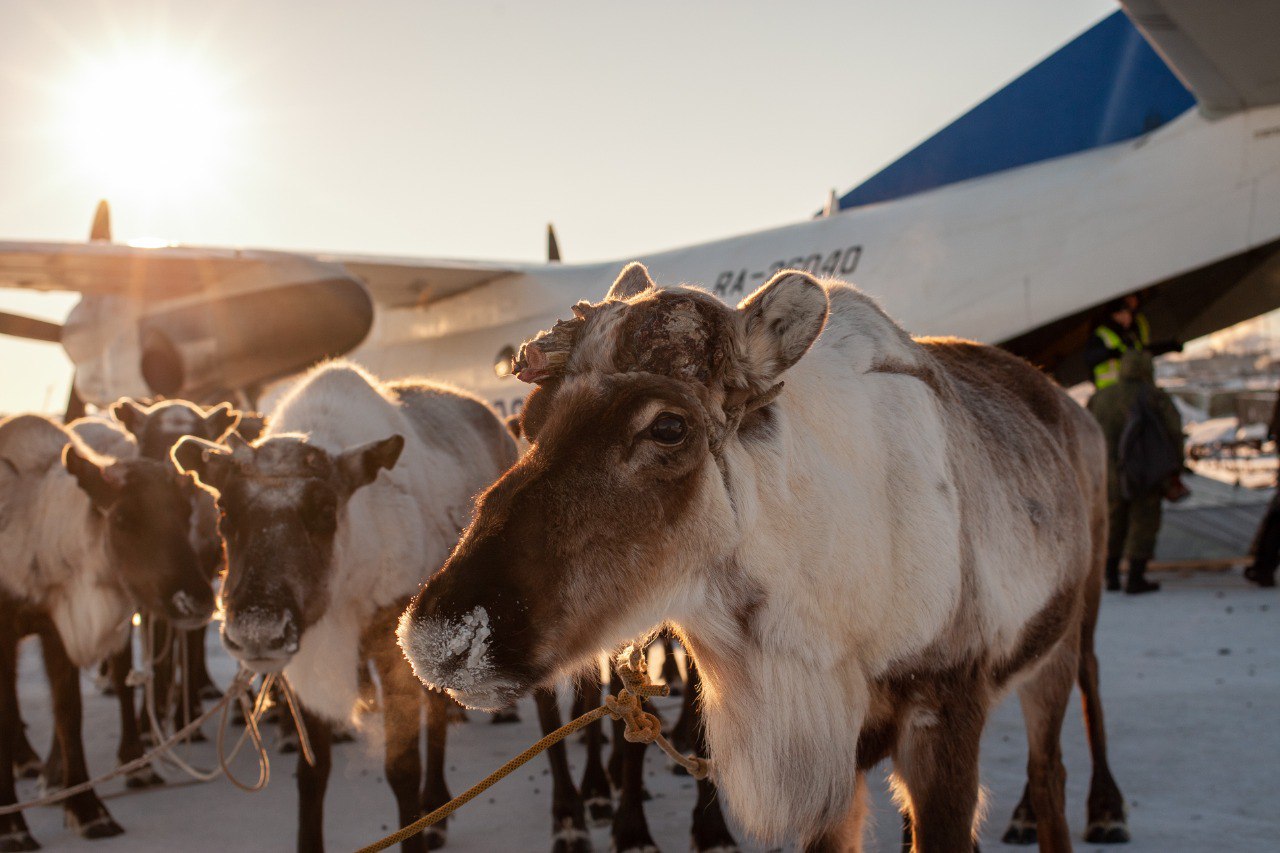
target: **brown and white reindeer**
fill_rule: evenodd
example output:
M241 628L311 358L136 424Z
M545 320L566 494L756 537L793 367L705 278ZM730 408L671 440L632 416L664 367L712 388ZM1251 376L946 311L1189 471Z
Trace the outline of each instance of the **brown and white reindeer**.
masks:
M955 339L912 339L869 298L848 285L783 271L733 309L696 287L657 288L640 265L630 265L602 303L575 305L574 316L525 346L517 365L521 378L540 383L523 408L522 427L533 448L479 500L475 518L442 571L429 582L400 621L399 639L420 678L474 707L494 707L613 644L667 622L698 661L710 756L732 813L757 837L795 839L811 849L859 849L865 806L865 770L890 755L917 851L956 851L971 847L978 802L978 747L987 712L1006 690L1018 689L1029 738L1029 793L1042 850L1069 850L1059 730L1099 594L1105 529L1105 460L1101 434L1088 414L1031 365L998 349ZM1117 792L1109 815L1123 814Z
M111 406L111 415L135 438L140 456L171 464L170 453L174 445L186 435L217 442L238 425L239 413L225 403L206 410L197 404L183 400L167 400L150 403L123 398ZM161 724L172 714L177 714L176 725L181 726L200 714L201 698L216 698L219 694L207 670L204 641L206 626L186 633L186 642L180 645L169 624L159 621L151 626L150 647L157 650L158 664L146 663L153 668L154 687ZM189 535L203 574L211 581L221 572L223 560L222 545L217 529L217 509L213 498L207 491L196 489L192 502ZM128 646L112 659L112 682L122 702L122 720L133 708L133 691L124 685L121 670L126 674L132 667L132 647ZM144 708L138 725L124 727L126 739L132 734L137 746L131 743L127 750L138 755L125 755L126 745L122 742L120 759L124 761L141 755L141 738L152 735L150 716ZM169 695L175 682L175 669L180 669L181 699ZM171 649L159 648L165 639L170 639ZM186 660L178 653L183 647L186 651Z
M115 458L95 452L79 433L83 431L97 446L131 450L133 444L124 434L104 435L111 425L97 424L70 430L42 416L22 415L0 421L0 806L16 802L13 773L16 744L21 737L16 684L16 654L19 641L28 634L39 635L53 698L56 741L65 784L76 785L88 779L82 739L79 669L112 653L126 637L125 628L138 606L162 615L183 628L206 623L214 607L212 589L200 573L186 532L193 482L179 474L170 463L138 458ZM83 837L100 838L123 832L91 789L63 802L68 822ZM21 813L0 816L0 850L38 850Z
M308 373L278 404L263 435L250 445L232 433L226 447L188 437L174 448L174 461L216 492L228 565L221 598L227 614L221 639L233 656L253 671L284 672L301 702L316 761L315 767L299 758L299 850L320 850L323 845L323 799L330 767L331 725L353 717L359 698L358 670L369 660L377 671L385 732L385 767L402 826L450 799L443 776L447 697L422 690L394 642L394 622L422 581L439 568L470 518L474 497L515 461L515 444L495 414L479 400L454 389L417 380L382 383L351 363L331 362ZM403 842L406 851L443 845L442 825ZM423 701L429 706L425 787L420 753Z

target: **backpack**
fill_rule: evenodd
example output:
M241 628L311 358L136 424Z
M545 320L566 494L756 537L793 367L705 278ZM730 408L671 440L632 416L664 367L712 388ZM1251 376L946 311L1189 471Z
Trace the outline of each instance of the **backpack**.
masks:
M1127 501L1143 497L1162 487L1165 481L1180 471L1180 460L1176 444L1166 429L1149 388L1144 388L1132 405L1119 439L1117 468L1121 497Z

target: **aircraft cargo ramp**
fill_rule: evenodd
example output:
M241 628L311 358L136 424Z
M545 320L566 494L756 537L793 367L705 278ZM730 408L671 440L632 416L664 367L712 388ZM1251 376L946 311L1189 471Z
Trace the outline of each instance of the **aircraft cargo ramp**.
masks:
M1153 569L1227 569L1246 563L1253 538L1273 493L1273 489L1255 489L1236 486L1212 478L1191 474L1183 478L1191 493L1190 497L1178 504L1165 504L1162 524L1157 544Z

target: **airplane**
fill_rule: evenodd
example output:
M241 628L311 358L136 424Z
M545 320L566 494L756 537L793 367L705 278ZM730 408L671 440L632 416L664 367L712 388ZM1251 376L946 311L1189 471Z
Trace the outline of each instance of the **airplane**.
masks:
M0 314L0 332L61 342L76 367L71 415L86 402L102 406L124 395L238 401L252 406L268 386L327 356L348 355L382 376L426 374L472 390L506 415L519 411L525 388L508 374L519 343L555 322L576 300L601 298L624 261L641 259L660 283L695 282L735 303L784 267L850 280L871 294L913 334L948 334L999 344L1050 370L1067 384L1088 378L1080 351L1103 306L1121 295L1142 292L1153 337L1188 340L1280 307L1280 58L1269 35L1280 31L1280 5L1260 0L1223 4L1205 0L1124 0L1117 10L856 188L830 199L821 213L806 221L681 248L601 263L562 263L552 230L547 263L496 263L185 246L137 247L109 242L109 211L100 205L90 243L0 242L0 286L82 293L63 326Z

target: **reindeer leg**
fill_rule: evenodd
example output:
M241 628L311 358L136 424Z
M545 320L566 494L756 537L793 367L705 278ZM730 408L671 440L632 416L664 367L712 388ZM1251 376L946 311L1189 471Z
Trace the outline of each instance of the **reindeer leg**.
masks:
M159 618L151 620L149 646L152 651L153 660L144 663L151 667L152 691L154 697L156 722L163 728L172 718L171 692L174 676L173 668L174 656L173 649L174 641L166 623ZM153 745L164 738L164 731L153 731L150 715L144 706L139 716L139 724L140 736L144 744ZM163 641L167 639L167 646Z
M14 714L12 771L17 778L34 778L39 776L43 763L39 755L31 745L26 735L26 727L20 716L16 678L4 679L3 688L7 694L5 701L11 702ZM13 640L15 650L18 641L15 636Z
M643 773L646 744L628 742L623 739L619 730L615 727L615 736L620 745L615 744L615 749L621 752L621 775L622 789L612 828L613 850L617 853L658 853L658 849L652 838L645 816L643 806L644 796Z
M861 853L863 846L863 826L869 812L865 779L865 771L857 771L854 801L840 824L829 829L818 837L807 842L803 847L804 853ZM905 842L904 853L909 853L911 843L909 837ZM909 833L909 824L904 831Z
M192 630L188 633L188 646L191 659L191 679L198 698L205 701L215 701L221 698L222 692L213 681L207 667L207 656L205 642L208 625Z
M298 823L297 850L301 853L321 853L324 849L323 833L324 811L323 806L331 765L331 728L326 721L300 706L299 710L302 715L315 759L314 766L307 763L303 755L299 754L297 759L296 776L298 795Z
M387 780L394 793L397 805L399 826L408 825L421 815L421 790L423 775L421 752L423 701L423 690L402 658L383 649L375 658L383 693L382 701L385 735L385 770ZM422 853L427 849L426 838L420 833L402 842L401 849L405 853Z
M1029 741L1028 772L1028 790L1036 818L1036 832L1039 848L1044 853L1060 853L1071 850L1071 838L1065 815L1065 788L1066 772L1062 762L1060 738L1062 722L1077 672L1077 637L1067 637L1053 650L1032 677L1018 689Z
M546 750L551 769L553 785L553 853L586 853L591 850L590 840L585 825L583 801L572 779L563 742L559 742ZM540 688L533 692L542 733L547 734L559 728L561 721L556 695L553 688Z
M982 686L959 681L940 698L939 707L931 708L937 719L928 724L908 726L902 733L894 754L895 769L906 790L915 853L953 852L974 849L974 825L979 793L978 757L979 743L986 714L981 698Z
M693 660L690 656L687 660L687 671L688 675L680 713L670 732L669 738L672 744L679 752L686 753L703 749L696 745L702 737L698 731L700 717L696 707L696 700L700 690L700 676ZM688 775L682 764L673 764L672 771L677 775Z
M661 635L661 641L664 654L664 661L661 672L662 679L669 689L669 696L681 696L685 686L681 678L678 664L674 652L674 641L670 631L663 631Z
M445 756L450 705L456 704L445 694L434 691L427 691L427 767L424 790L422 794L423 812L427 814L451 800L445 777ZM424 831L428 849L438 849L446 844L447 836L447 818Z
M1100 595L1097 584L1090 584L1087 590L1082 625L1078 680L1081 691L1084 717L1092 759L1092 774L1088 800L1088 822L1086 832L1086 842L1102 844L1126 843L1130 840L1124 798L1109 769L1107 754L1105 724L1099 686L1099 668L1094 641Z
M178 655L180 650L186 651L177 662L181 672L178 705L176 709L176 727L184 727L199 716L202 710L201 695L202 679L208 681L207 670L202 676L196 672L196 661L199 660L199 669L205 669L201 644L203 640L203 629L196 629L183 632L182 643L175 633L173 654ZM193 742L203 742L207 739L198 727L189 738Z
M82 743L82 708L79 681L79 671L70 660L55 627L49 625L40 635L46 671L52 691L57 739L60 745L66 785L73 786L89 780ZM119 835L124 831L112 818L105 806L93 791L89 790L73 796L63 803L67 821L81 837L93 839Z
M1031 801L1029 783L1024 785L1023 793L1015 809L1008 825L1002 837L1003 844L1028 846L1037 843L1037 831L1035 811Z
M608 776L602 763L603 725L598 719L583 730L586 747L585 767L580 787L580 792L590 824L594 826L608 825L612 820L614 813L612 795ZM594 668L575 679L574 717L580 716L600 704L601 686L598 673Z
M17 802L14 774L17 742L22 735L22 725L18 714L17 693L17 648L19 639L14 610L7 602L0 600L0 805L11 805ZM31 835L22 812L0 816L0 852L39 850L39 845Z
M121 649L108 659L108 672L113 690L119 706L121 727L121 737L117 752L117 761L121 765L142 757L144 751L139 732L134 690L128 683L128 676L132 666L132 633ZM141 788L164 784L164 779L150 766L145 766L129 773L126 778L126 786L130 788Z
M692 818L692 849L701 853L738 853L737 843L728 827L721 809L716 786L710 779L702 779L697 781L697 797ZM708 754L702 717L698 715L693 723L694 741L693 746L696 753L704 756ZM694 694L693 671L690 667L690 682L686 700ZM862 808L858 817L857 836L861 836L860 824L866 808ZM858 773L860 791L863 787L863 774ZM866 799L860 795L860 800Z

